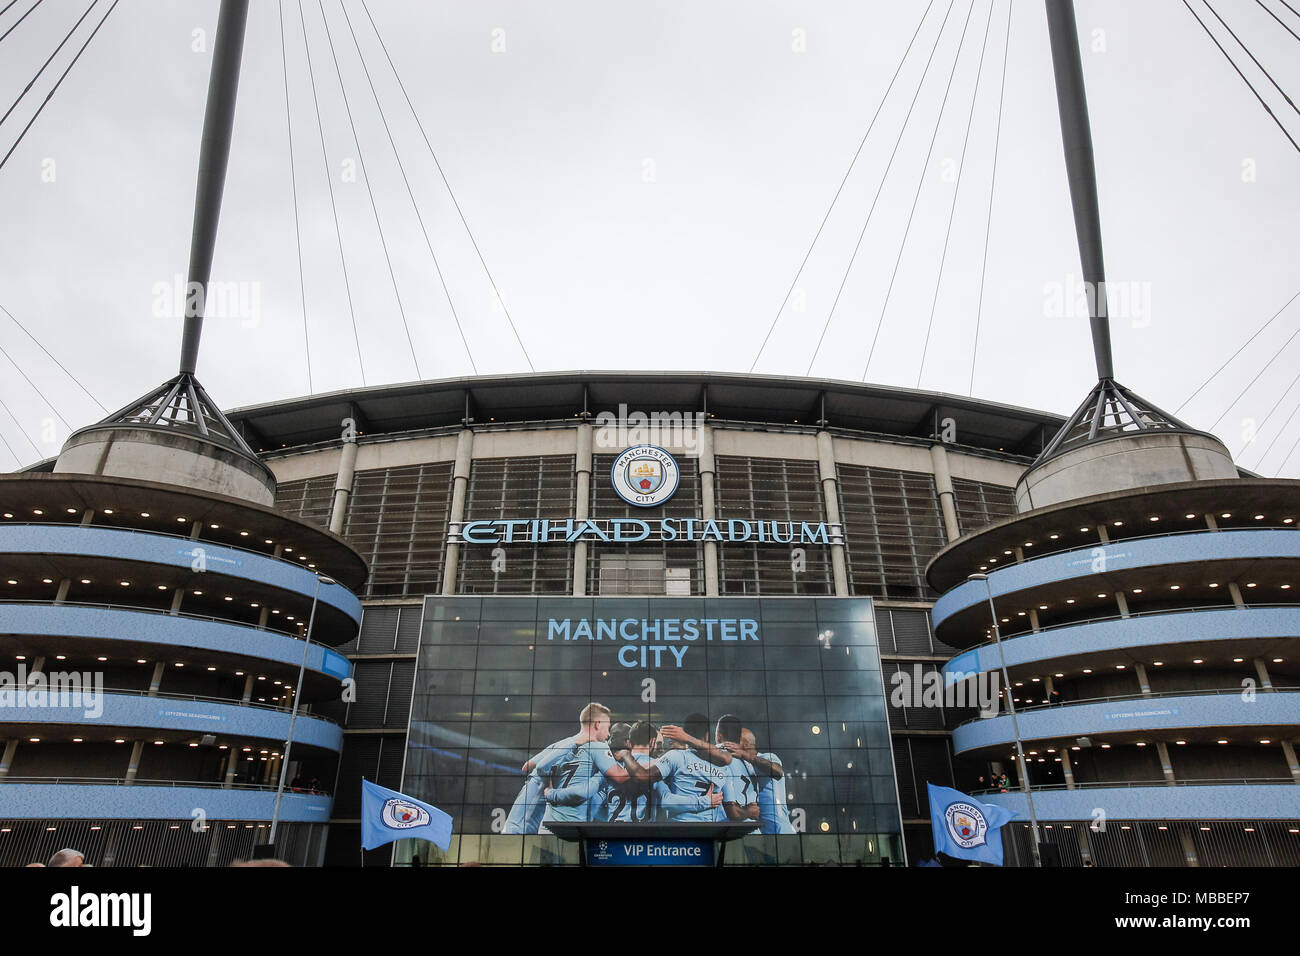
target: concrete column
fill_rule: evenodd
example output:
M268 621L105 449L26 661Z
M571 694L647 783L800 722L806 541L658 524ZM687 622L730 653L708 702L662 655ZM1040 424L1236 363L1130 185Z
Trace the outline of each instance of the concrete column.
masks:
M1110 540L1108 530L1104 524L1099 524L1097 527L1099 538L1102 544L1107 544Z
M580 521L588 519L590 512L590 487L592 467L592 427L587 421L578 425L575 461L576 492L575 507L575 519ZM587 568L589 545L586 540L579 540L574 547L573 583L572 595L580 597L586 594Z
M1168 785L1172 786L1176 785L1175 777L1169 752L1167 743L1159 741L1156 745L1165 781Z
M1068 748L1063 747L1060 752L1063 773L1066 783L1067 789L1071 790L1076 789L1076 785L1069 754Z
M1242 592L1239 586L1236 582L1228 582L1228 589L1235 608L1243 608L1246 606Z
M1205 516L1207 527L1214 532L1219 530L1215 516L1212 514L1206 514Z
M128 786L133 785L137 775L144 745L143 741L138 740L133 742L132 750L126 775L124 785Z
M1037 609L1031 607L1028 612L1030 622L1032 631L1036 633L1041 630Z
M1177 828L1179 838L1187 866L1192 867L1199 867L1199 861L1191 835L1186 829L1186 825L1182 825L1174 824Z
M60 580L54 601L55 604L61 604L65 602L70 589L71 581L70 579L65 578Z
M328 530L337 535L342 533L355 472L358 444L354 437L344 437L339 468L334 486L334 493Z
M1016 563L1024 563L1025 558L1022 546L1015 546L1013 550Z
M936 442L930 446L930 453L934 478L947 539L950 542L960 537L960 530L955 507L955 494L949 470L946 449L942 442Z
M254 675L248 672L245 678L245 684L241 699L242 703L249 703L251 700L251 694L255 680Z
M148 693L148 696L157 696L165 669L165 663L159 660L155 665Z
M240 751L234 745L230 745L228 752L228 759L224 774L224 778L222 786L223 790L232 788L239 766Z
M1091 850L1088 840L1088 836L1089 828L1086 826L1076 828L1078 844L1082 861L1086 864L1092 859Z
M198 540L202 531L202 522L196 519L190 523L191 525L189 536L188 536L190 540Z
M36 657L27 672L28 676L27 681L29 685L36 676L44 671L46 657L42 655Z
M1272 690L1271 679L1264 660L1256 657L1253 661L1260 683L1260 688L1264 690Z
M264 628L267 626L269 618L269 608L263 605L260 609L257 626L260 628Z
M1116 591L1115 596L1118 609L1122 618L1129 618L1130 612L1126 595L1121 591Z
M217 862L219 858L219 849L223 828L208 821L206 825L210 833L210 837L209 850L205 866L209 868L213 868L217 866Z
M473 431L465 427L458 436L453 476L453 493L449 519L449 527L458 528L463 523L473 448ZM444 595L454 595L458 564L460 542L456 540L449 540L447 546L442 591Z
M1289 741L1283 740L1281 746L1294 782L1300 785L1300 761L1297 760L1297 755L1294 747Z
M712 427L703 422L699 427L699 467L701 486L701 514L703 519L712 520L716 518L715 484L716 466L714 453ZM718 547L716 541L705 541L703 545L704 549L705 584L704 591L706 596L715 597L719 595Z
M82 515L80 521L80 526L85 527L92 524L95 513L94 509L87 509Z
M832 437L829 432L823 430L817 433L819 465L825 508L828 520L832 524L840 524L842 520L839 507L837 488L837 478ZM831 544L832 569L836 596L845 597L849 595L845 549L843 543Z
M104 852L99 865L102 868L112 867L115 861L116 853L119 843L121 831L130 824L123 822L108 823Z
M178 614L182 604L184 593L184 589L179 587L173 590L172 599L168 614L174 615Z
M1134 666L1134 671L1137 677L1141 693L1145 696L1150 696L1151 692L1145 664L1137 662Z
M18 738L11 738L5 741L3 753L0 757L0 780L3 780L7 775L14 759L19 742ZM1294 753L1291 758L1294 760Z

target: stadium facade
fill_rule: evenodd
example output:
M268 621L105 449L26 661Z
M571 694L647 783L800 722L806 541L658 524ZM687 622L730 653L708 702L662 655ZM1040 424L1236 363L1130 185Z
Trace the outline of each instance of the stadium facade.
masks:
M953 761L950 731L977 711L915 698L888 705L900 673L920 685L958 651L932 634L925 564L944 544L1014 512L1014 483L1062 424L1056 416L950 396L833 382L720 374L609 372L480 378L355 391L233 411L231 417L279 478L277 507L306 521L333 525L370 563L359 640L340 648L354 660L358 700L343 712L345 741L327 861L355 865L361 777L433 802L463 822L449 854L404 845L368 854L368 862L506 863L576 861L576 848L542 836L504 832L528 756L577 728L578 709L590 699L612 706L614 721L644 719L657 726L734 713L799 776L786 780L791 811L803 811L803 834L751 836L729 862L902 862L901 828L913 857L930 849L925 781L974 787L980 775ZM722 644L690 649L680 667L618 661L613 646L546 646L549 620L663 618L748 618L761 622L759 648ZM646 509L620 498L611 471L625 449L647 443L668 450L680 468L675 495ZM880 674L871 690L847 701L838 643L854 628L866 635L855 643L879 658L862 669ZM656 701L641 699L645 678L655 681ZM595 525L568 541L570 522Z
M827 381L724 374L606 372L474 378L362 389L209 414L205 453L228 463L209 480L193 460L158 466L158 444L194 443L193 430L146 421L178 401L168 388L72 438L59 460L4 480L5 639L29 667L105 674L104 716L72 718L8 711L0 814L12 864L79 840L96 862L221 862L265 840L306 625L319 586L301 703L278 844L300 861L357 866L362 777L443 807L458 821L449 852L412 840L366 854L366 865L577 863L577 847L511 820L529 757L578 730L579 710L600 701L616 722L666 726L734 716L782 766L791 829L744 837L727 863L897 864L931 855L926 782L978 792L1021 813L1007 840L1008 862L1029 863L1031 840L1006 709L1016 704L1042 838L1069 864L1294 864L1300 815L1293 684L1299 614L1290 597L1296 483L1241 477L1213 438L1183 429L1154 437L1156 464L1059 443L1063 417L954 396ZM640 445L659 448L677 468L670 497L654 503L618 487L618 457ZM1001 701L986 589L995 597L1013 694ZM146 434L148 471L129 453ZM1007 772L1010 794L987 784Z

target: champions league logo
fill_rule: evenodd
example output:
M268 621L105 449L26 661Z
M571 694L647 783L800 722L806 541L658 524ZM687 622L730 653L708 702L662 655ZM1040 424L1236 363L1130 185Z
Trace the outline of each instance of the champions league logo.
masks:
M611 469L611 483L616 493L625 501L637 507L652 507L667 501L677 490L680 480L680 470L673 456L658 446L643 444L628 448L615 459Z
M949 835L961 848L968 849L987 844L988 822L980 809L970 804L959 802L946 807L944 817Z
M402 799L393 798L385 801L382 810L381 819L385 826L396 829L406 829L418 827L430 824L430 814L422 808Z

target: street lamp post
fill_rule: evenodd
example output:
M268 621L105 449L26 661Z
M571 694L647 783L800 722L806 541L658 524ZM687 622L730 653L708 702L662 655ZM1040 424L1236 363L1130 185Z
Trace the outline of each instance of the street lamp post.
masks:
M1028 766L1023 746L1008 672L1001 641L997 615L988 575L983 573L976 573L968 576L968 581L980 581L984 583L991 615L994 639L998 652L1006 702L1012 722L1019 765L1019 773L1021 788L1026 796L1032 831L1032 850L1034 867L1042 867L1039 845L1040 833L1029 779Z
M321 584L332 585L338 582L328 576L316 573L316 583L304 643L297 681L294 687L294 697L288 734L284 750L276 794L276 798L268 843L273 847L275 842L282 798L291 755L294 731L303 684L313 625L316 612Z

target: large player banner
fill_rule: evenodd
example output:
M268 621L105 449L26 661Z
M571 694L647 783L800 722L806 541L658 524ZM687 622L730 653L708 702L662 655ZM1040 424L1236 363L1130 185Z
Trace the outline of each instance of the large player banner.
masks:
M551 822L708 824L749 820L765 838L815 839L819 856L848 861L889 854L901 830L875 629L870 600L817 598L567 598L429 597L426 602L402 790L445 809L458 820L458 834L546 836Z

